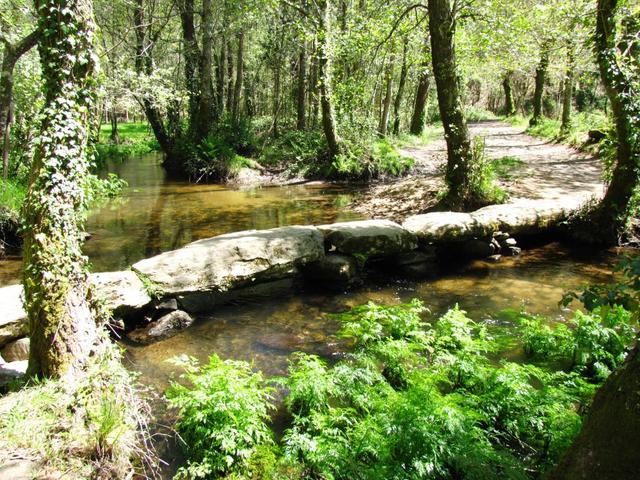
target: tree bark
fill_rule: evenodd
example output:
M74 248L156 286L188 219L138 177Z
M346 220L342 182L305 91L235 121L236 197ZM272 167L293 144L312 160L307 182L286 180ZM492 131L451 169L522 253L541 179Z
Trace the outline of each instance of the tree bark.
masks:
M394 109L393 132L394 135L398 135L400 130L400 113L408 71L407 57L408 45L408 37L405 37L403 44L403 53L401 70L396 95L394 101Z
M195 21L194 0L181 0L177 3L180 14L182 33L182 40L184 52L184 65L185 85L189 99L189 118L192 120L198 117L200 104L200 86L199 78L200 56L195 27ZM194 122L190 122L192 136L197 137L198 133L194 129ZM203 8L206 7L207 0L203 0Z
M502 84L504 92L505 98L504 114L507 116L511 116L515 115L516 111L511 83L511 79L513 75L513 71L509 70L504 75Z
M232 46L230 40L227 43L227 109L231 115L234 103L235 84L234 75L234 70L233 53Z
M226 43L223 41L221 44L218 66L217 71L217 91L218 111L220 116L223 116L225 111L225 97L226 75Z
M297 90L296 94L297 98L297 116L296 129L302 131L306 129L306 88L307 66L307 42L305 38L301 44L298 63L297 82Z
M384 79L385 83L385 94L378 130L379 136L386 137L388 128L392 93L392 78L394 63L393 57L391 57L388 62L385 71L385 75Z
M563 100L562 119L560 131L560 135L567 135L571 128L571 113L573 97L575 70L575 47L572 41L570 41L567 46L568 50L568 63L563 82Z
M429 74L428 44L427 42L423 54L423 60L420 66L420 70L418 79L418 83L412 116L410 126L410 133L417 136L422 135L425 122L425 115L426 105L428 97L430 85Z
M319 107L318 98L318 58L319 54L316 39L314 39L312 46L312 58L309 76L309 101L308 99L309 107L309 121L311 128L315 128L317 124Z
M96 59L93 49L95 28L91 0L67 0L64 5L70 14L61 13L59 1L45 0L41 3L36 0L36 10L39 16L39 45L45 96L40 139L33 159L29 189L23 212L27 227L24 248L24 279L25 307L28 317L31 341L28 373L33 376L59 377L72 376L84 366L91 355L99 351L100 333L88 299L89 289L85 258L82 253L82 216L84 208L83 181L88 171L86 149L88 134L88 115L92 110L94 99L92 88Z
M633 76L633 69L621 63L624 59L619 59L616 49L616 16L618 5L617 0L598 0L596 31L595 37L597 60L601 78L610 102L615 125L617 144L616 162L610 183L600 206L598 223L602 227L599 231L605 242L617 242L626 227L630 214L631 199L640 182L640 139L637 132L640 132L640 107L638 99L637 80Z
M238 35L238 45L236 65L236 76L232 116L234 122L239 121L240 103L243 82L244 42L244 33L240 32Z
M533 116L530 120L529 125L532 127L538 125L542 118L543 110L543 102L544 90L549 62L549 45L547 41L542 47L540 61L536 70L534 95L533 100Z
M116 110L112 109L109 116L110 118L111 131L110 136L110 142L113 144L118 145L120 142L118 127L118 120Z
M3 161L3 177L7 179L9 166L8 164L10 145L10 125L13 121L12 109L13 97L13 74L14 68L18 60L32 48L37 44L39 32L36 30L15 44L5 43L2 63L0 73L0 138L2 138L2 146L1 146Z
M281 67L279 63L274 66L274 84L273 93L272 116L272 133L274 137L279 137L279 130L278 126L280 110L281 82Z
M447 195L444 201L448 207L454 210L464 209L475 193L471 191L470 172L472 165L472 154L468 129L461 101L459 78L457 71L454 43L455 29L455 21L449 0L429 0L428 5L433 70L437 89L439 109L445 132L445 138L447 145L447 164L445 179L448 189Z
M332 160L340 152L340 140L336 130L335 116L332 98L332 90L331 86L332 80L330 55L331 49L331 7L330 0L318 1L321 11L319 34L318 84L323 129L328 146L329 152L329 156Z
M611 374L604 384L598 391L584 421L581 431L554 471L547 476L547 480L571 480L586 479L616 480L635 477L640 469L640 457L637 452L640 441L640 353L637 346L628 356L624 364Z

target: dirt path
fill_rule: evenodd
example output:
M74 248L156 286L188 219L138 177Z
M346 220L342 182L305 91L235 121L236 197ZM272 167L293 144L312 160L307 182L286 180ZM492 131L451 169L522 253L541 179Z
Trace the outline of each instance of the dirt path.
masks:
M470 135L485 137L487 155L491 158L514 157L523 162L510 172L511 179L501 181L501 186L509 193L509 203L537 199L557 200L570 198L583 201L603 193L602 168L600 160L561 144L529 136L520 129L499 121L488 121L470 124ZM354 203L354 209L373 218L391 218L400 220L409 215L423 212L435 203L435 196L444 186L442 176L446 162L446 143L442 138L423 147L407 147L400 150L403 155L413 157L416 161L416 167L411 176L388 183L374 186Z

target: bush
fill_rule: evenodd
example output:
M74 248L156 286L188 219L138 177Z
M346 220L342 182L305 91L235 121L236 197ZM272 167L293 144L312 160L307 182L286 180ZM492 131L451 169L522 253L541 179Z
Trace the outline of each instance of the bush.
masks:
M174 382L166 394L171 406L177 408L179 417L176 427L183 441L183 446L187 455L187 466L180 468L178 478L209 478L225 475L234 475L239 478L249 477L257 455L264 455L273 444L272 434L267 424L269 412L272 408L271 388L264 386L262 374L252 372L249 363L236 361L223 361L215 354L206 365L200 366L194 358L180 357L173 362L185 369L180 378L188 383L189 387Z

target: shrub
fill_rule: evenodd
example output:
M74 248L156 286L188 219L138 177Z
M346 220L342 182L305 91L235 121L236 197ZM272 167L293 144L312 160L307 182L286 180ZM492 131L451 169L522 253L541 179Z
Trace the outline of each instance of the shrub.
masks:
M252 465L256 466L256 455L264 455L273 444L273 437L267 423L272 405L271 388L265 386L261 373L254 373L246 362L223 360L214 354L207 365L200 366L194 358L179 357L173 361L185 370L181 377L189 386L174 382L166 393L170 406L177 408L179 418L176 427L182 439L187 458L187 465L179 470L178 478L208 478L225 475L234 475L240 478L250 477Z

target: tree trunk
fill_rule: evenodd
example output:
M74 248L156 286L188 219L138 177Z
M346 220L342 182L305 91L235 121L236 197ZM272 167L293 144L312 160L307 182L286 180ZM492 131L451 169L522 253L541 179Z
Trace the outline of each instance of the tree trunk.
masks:
M223 41L221 45L217 73L217 91L218 111L220 116L224 116L225 106L225 97L226 75L226 43Z
M211 131L214 121L213 74L213 23L212 4L211 0L203 0L202 5L202 50L200 56L199 94L198 98L197 115L189 119L191 123L195 123L194 131L195 135L193 139L195 144L200 144L202 141Z
M418 83L410 127L410 133L417 136L422 135L425 122L425 115L426 105L428 97L430 85L429 76L428 53L428 44L427 42L423 54L423 59L420 68Z
M637 449L640 444L640 353L637 345L621 367L612 373L597 393L585 419L580 433L554 471L547 476L547 480L571 480L586 479L614 480L635 478L640 470L640 456Z
M240 32L238 35L238 45L236 65L236 76L233 107L232 117L234 122L239 121L241 92L242 92L243 77L244 33Z
M336 130L335 115L332 100L332 90L331 86L332 80L330 54L331 56L331 9L330 0L324 0L319 2L321 13L319 33L319 39L320 43L318 63L318 79L323 130L327 141L329 152L329 156L332 160L340 151L340 140Z
M16 64L20 57L26 53L37 44L39 32L35 31L13 45L5 41L3 57L0 73L0 138L2 138L3 176L6 179L8 175L8 164L10 144L10 125L13 120L12 112L13 94L13 71Z
M40 140L33 160L29 189L23 212L26 228L24 251L24 279L25 307L28 317L31 343L28 373L33 376L57 377L72 376L83 367L90 356L99 350L100 334L88 299L89 291L86 262L81 250L84 195L82 185L88 170L86 150L88 134L87 124L94 100L92 89L96 58L93 48L94 28L91 0L67 0L64 5L71 12L67 15L61 14L60 3L54 0L45 0L40 4L36 1L40 29L39 48L45 96Z
M307 66L307 42L305 38L301 44L298 64L297 81L297 116L296 129L302 131L306 129L306 88Z
M110 143L117 145L120 143L120 140L118 128L118 120L116 110L112 109L109 116L110 116L111 133L110 134Z
M439 109L445 132L445 138L447 145L447 165L445 179L448 189L444 203L454 210L464 209L475 193L471 191L470 176L472 157L471 147L468 129L461 101L454 46L455 22L449 0L429 0L428 5L433 70L437 89Z
M633 67L621 63L625 58L618 58L616 48L616 15L618 4L616 0L598 0L598 4L595 42L596 46L598 67L610 103L616 129L617 147L616 161L611 180L599 209L600 234L605 242L617 242L619 237L625 229L630 215L630 202L640 182L640 139L637 132L640 132L640 106L638 102L638 93L634 89ZM631 63L630 57L625 57Z
M385 72L385 94L378 130L379 136L386 137L388 128L392 93L392 78L394 63L393 57L391 57L388 62Z
M513 71L509 70L504 75L502 84L504 92L505 98L504 114L507 116L511 116L515 115L516 111L511 83L511 79L513 75Z
M319 107L318 100L318 50L316 40L314 39L312 47L312 53L313 51L309 79L309 120L311 128L315 128L317 126L318 112Z
M278 137L279 133L278 126L280 110L281 82L281 67L277 59L278 64L276 66L275 64L274 75L273 102L272 109L272 133L274 137Z
M394 101L394 109L393 132L394 135L398 135L400 130L400 113L408 71L407 59L408 43L408 37L405 37L403 43L403 52L402 63L399 80L398 87Z
M227 44L227 104L227 108L230 114L232 114L233 107L234 103L235 83L234 78L234 71L233 52L230 40Z
M571 128L571 110L572 106L575 72L575 46L571 40L567 46L568 50L568 63L563 84L563 100L562 119L560 133L563 136L568 134Z
M200 108L200 77L199 73L200 61L200 56L195 27L195 23L194 0L181 0L177 3L180 14L182 33L182 40L184 52L184 65L185 85L189 99L189 116L191 133L194 138L198 136L193 119L198 118ZM203 8L207 6L203 4Z
M549 44L545 43L542 47L540 61L536 70L534 95L533 100L533 116L530 120L529 125L532 127L538 125L542 117L543 102L544 90L549 62Z

